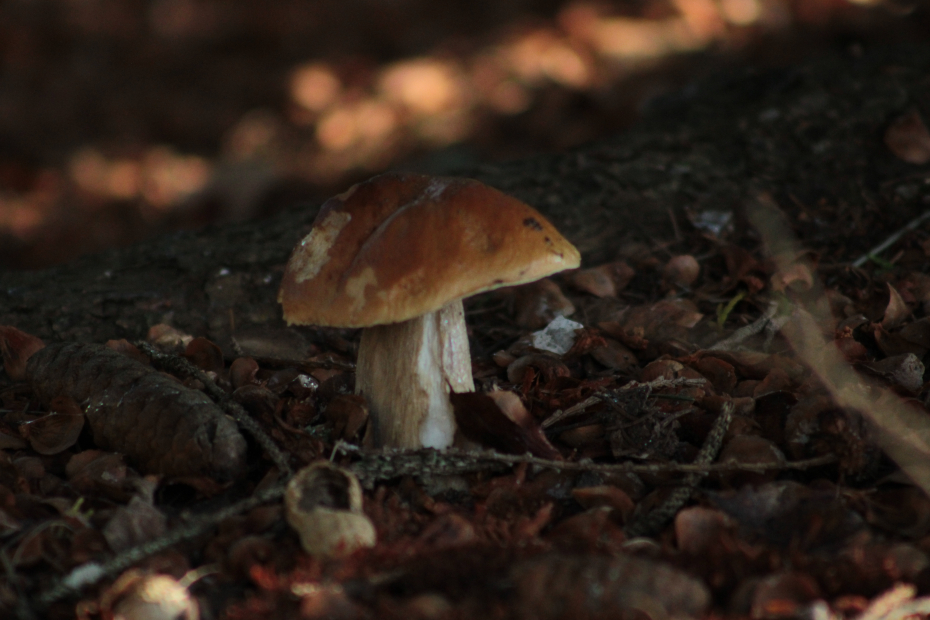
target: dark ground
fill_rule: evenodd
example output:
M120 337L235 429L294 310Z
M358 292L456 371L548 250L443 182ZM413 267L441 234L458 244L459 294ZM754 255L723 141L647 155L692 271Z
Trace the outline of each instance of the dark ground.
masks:
M638 463L692 462L728 403L739 406L723 448L739 463L771 448L789 460L833 458L809 471L751 474L734 471L705 479L699 497L647 538L634 538L630 525L663 501L671 479L668 471L635 476L520 466L471 474L465 491L437 491L425 477L394 476L365 493L365 511L378 529L379 545L344 561L308 560L272 501L144 562L147 569L179 577L190 567L214 567L193 589L205 617L318 617L527 618L612 617L632 611L625 582L685 615L773 618L809 616L821 600L839 617L854 617L896 583L912 584L916 596L930 595L930 501L882 451L889 449L857 411L836 405L822 382L795 354L804 347L779 335L771 350L751 339L752 352L713 353L704 348L756 320L771 300L813 304L806 290L778 284L790 270L771 261L748 211L760 202L778 208L803 249L788 262L813 269L828 291L835 319L821 330L871 382L871 396L894 391L926 419L928 394L922 371L910 388L878 364L907 352L925 360L930 342L922 330L930 313L928 233L919 226L861 267L851 263L930 207L930 167L901 161L886 145L886 130L906 112L930 115L930 46L914 39L891 43L885 20L872 30L856 28L825 27L805 50L819 49L803 60L747 63L718 58L685 87L650 99L626 131L557 152L492 162L502 138L474 141L465 162L441 158L430 167L482 180L537 207L582 251L585 268L622 260L631 266L632 280L613 297L598 298L577 287L571 275L555 278L577 307L588 344L517 377L490 357L505 348L519 358L518 338L530 329L517 324L507 298L484 295L466 305L479 383L516 391L539 423L597 393L671 373L696 373L713 384L698 396L693 388L668 390L642 410L680 415L665 435L640 445ZM234 396L286 452L294 468L331 454L335 421L323 415L351 382L356 332L284 327L274 296L287 255L311 224L319 200L296 201L367 170L359 164L323 181L294 176L276 182L266 218L162 235L130 247L89 255L44 270L0 272L0 322L56 343L144 339L152 326L163 323L218 344L226 361L250 355L261 361L251 393ZM41 456L23 442L38 411L29 387L2 377L3 438L16 437L23 445L0 450L3 578L0 582L0 606L20 609L75 566L116 556L115 542L100 533L144 486L80 482L69 464L96 447L87 431L63 451ZM129 136L111 109L92 128L71 127L87 107L63 115L55 129L15 132L7 175L22 182L5 195L35 196L36 170L66 170L73 149L101 135ZM262 488L272 466L253 444L248 473L226 490L195 480L164 480L151 505L173 529L185 527L191 508L204 515ZM579 429L555 425L545 434L573 467L625 462L605 401L591 408ZM212 161L219 134L258 101L246 98L200 122L130 124L140 144L169 142ZM565 146L570 140L536 132L532 108L514 124L493 119L517 134L536 136L512 152ZM104 606L89 617L108 617L112 578L50 608L60 617L72 616L76 598ZM662 265L682 254L697 258L701 277L683 289L667 284ZM369 35L385 58L429 48L440 36L423 41L399 33L392 44ZM558 120L591 113L598 99L588 93L556 108ZM634 363L622 368L595 351L605 342L627 345ZM229 389L237 383L222 359L209 363L187 352ZM24 256L59 239L20 244L9 261L36 265ZM899 24L901 33L920 33L927 14L921 9ZM80 195L109 213L116 203L65 189L54 200ZM310 356L335 358L343 367L307 370ZM599 137L615 126L594 121L576 136ZM227 89L234 67L199 84ZM325 385L309 396L297 374L312 375ZM302 56L308 43L294 34L287 58ZM365 477L363 457L337 458ZM183 104L188 112L221 98L212 95ZM136 543L157 538L157 528L140 527ZM426 148L415 141L400 151L409 160ZM243 21L272 19L260 11L236 13ZM700 606L696 591L710 592L712 612ZM114 31L132 33L132 10ZM730 223L712 231L704 222L721 216ZM139 56L103 55L134 66ZM665 600L666 592L681 592L682 603ZM127 201L144 214L144 197ZM54 158L56 137L69 136ZM692 324L668 308L698 317ZM328 49L338 44L324 38L314 43ZM166 103L189 96L165 92Z

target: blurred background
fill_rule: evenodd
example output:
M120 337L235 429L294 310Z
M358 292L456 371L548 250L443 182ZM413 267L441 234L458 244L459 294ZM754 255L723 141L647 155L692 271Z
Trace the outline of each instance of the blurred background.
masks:
M397 166L430 171L576 146L630 126L651 99L709 73L744 65L780 66L829 49L858 54L870 46L899 41L930 41L930 10L917 0L405 0L0 0L0 269L33 269L169 231L266 216L302 201L318 201L369 175Z

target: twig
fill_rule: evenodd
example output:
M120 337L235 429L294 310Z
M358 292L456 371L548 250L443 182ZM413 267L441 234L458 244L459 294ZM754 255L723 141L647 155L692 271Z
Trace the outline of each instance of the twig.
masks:
M187 523L160 537L133 547L104 563L89 562L76 567L66 576L36 598L35 603L41 609L59 600L79 594L82 589L102 579L115 576L139 561L165 550L180 542L197 537L227 519L256 507L264 503L276 500L283 496L286 484L279 483L214 513L194 518Z
M636 519L625 528L625 533L630 537L649 535L661 529L691 497L699 480L707 475L707 472L687 474L682 485L671 493L664 502L652 511ZM696 465L709 465L721 448L725 434L732 420L734 405L728 401L717 418L695 460Z
M406 475L446 475L485 471L496 465L504 466L525 463L543 468L568 471L652 473L683 472L697 477L716 471L742 471L761 472L777 469L806 469L836 462L836 457L832 455L785 463L698 463L707 451L708 441L694 464L671 463L649 464L596 464L590 461L572 462L544 459L530 455L510 455L490 451L469 451L456 449L438 450L384 450L376 452L364 452L356 446L340 441L334 447L333 453L350 454L361 458L350 467L368 489L376 482ZM179 543L199 536L222 521L268 502L280 500L287 484L282 482L217 512L192 519L178 528L161 537L134 547L104 563L89 562L78 566L53 586L36 597L35 603L38 608L44 608L59 600L79 594L82 589L103 579L113 577L134 564ZM31 609L23 608L19 618L32 620L35 616ZM690 494L694 486L686 486Z
M252 435L262 448L266 451L281 473L288 479L293 473L287 456L264 431L256 421L236 402L209 377L201 370L184 358L176 355L163 353L154 348L150 343L141 341L134 344L149 357L154 365L164 370L200 381L204 387L204 391L228 413L232 416L239 426Z
M749 338L763 331L767 331L767 344L774 335L790 318L790 313L776 318L778 307L778 301L772 301L759 319L738 329L727 338L711 346L707 350L732 350Z
M492 450L473 451L451 448L441 451L431 449L409 450L398 450L386 449L374 452L364 451L356 446L339 441L332 451L355 456L360 459L349 466L366 488L373 488L374 483L408 475L453 475L485 471L494 465L509 465L524 463L542 468L563 471L579 471L601 473L627 473L646 474L679 473L708 474L712 472L746 471L759 473L772 470L803 470L836 462L837 458L831 454L804 460L781 463L738 463L734 462L718 463L661 463L639 464L629 462L608 464L583 460L575 462L545 459L528 454L519 455L498 453Z
M664 379L660 378L649 382L643 383L632 381L613 391L617 392L630 391L634 389L646 387L651 391L657 389L684 386L700 386L707 382L704 378L688 378ZM602 394L595 394L565 410L557 410L540 424L543 429L548 428L559 422L584 412L589 407L604 401Z
M898 241L901 237L909 231L915 229L930 218L930 211L925 211L923 214L912 220L902 228L894 232L882 242L859 257L852 264L853 267L860 268L869 260L871 256L876 256Z

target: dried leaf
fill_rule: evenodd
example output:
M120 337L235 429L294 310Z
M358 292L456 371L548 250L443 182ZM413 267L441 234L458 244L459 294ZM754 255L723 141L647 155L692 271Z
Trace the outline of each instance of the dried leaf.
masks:
M700 274L700 266L697 260L692 255L679 255L671 258L666 264L662 272L662 276L667 285L672 285L684 288L688 288L696 281Z
M509 579L515 586L519 617L552 620L571 617L624 617L635 610L652 618L678 617L700 617L711 603L710 593L702 582L670 566L655 561L623 554L615 557L589 556L547 553L517 563L510 571Z
M602 265L591 268L578 270L571 272L565 276L571 286L577 289L599 297L614 297L626 287L636 272L624 261L619 261Z
M762 579L756 586L752 595L751 614L752 618L764 618L794 616L802 614L804 609L811 603L821 598L820 589L816 581L810 575L796 572L786 572L779 574L775 574Z
M62 452L76 443L85 423L85 416L71 399L66 399L71 401L76 413L70 411L52 412L33 421L22 424L19 428L20 433L28 440L30 445L37 453L45 455L53 455ZM57 397L55 400L64 400Z
M608 485L601 485L590 487L572 489L572 496L583 508L588 509L606 506L614 510L621 519L621 522L627 522L636 506L633 501L624 491L616 487Z
M144 364L149 364L150 362L149 358L134 345L125 339L120 339L118 340L110 340L105 343L106 347L132 358Z
M622 327L629 332L641 329L646 338L653 340L667 340L695 326L704 316L693 302L683 299L662 300L654 304L642 306L633 307L625 314L621 323Z
M334 437L349 441L356 437L364 427L368 420L369 414L367 399L362 395L338 395L330 401L325 410L325 416L333 425Z
M613 339L605 339L605 345L590 350L590 354L596 361L610 369L623 371L638 363L637 357L631 350Z
M834 344L840 352L846 361L851 362L859 361L865 359L869 353L866 347L854 339L852 329L847 327L843 329L837 330L836 337Z
M259 369L258 363L251 357L239 357L232 362L229 371L229 378L233 387L237 388L258 382L255 380Z
M528 369L535 368L539 370L547 380L557 377L565 377L570 376L570 372L568 368L561 360L554 356L545 354L531 354L520 357L510 364L507 369L507 373L508 381L519 384L523 382Z
M614 556L621 554L626 537L620 526L615 520L615 511L607 505L590 509L562 520L546 533L546 538L557 550L569 553L604 553Z
M814 281L814 277L808 264L803 262L794 262L781 268L771 276L771 282L772 290L778 292L789 290L801 292L809 290L813 285Z
M132 498L126 506L121 506L115 510L113 515L104 527L102 531L110 548L115 552L119 553L137 545L144 543L164 534L167 530L167 517L153 505L150 498L141 497L137 495Z
M905 340L927 350L930 350L930 317L923 317L923 318L910 322L899 330L898 335Z
M918 357L912 353L889 357L877 362L863 364L864 367L885 377L894 383L914 392L918 391L924 383L923 378L925 371L925 367Z
M674 526L678 547L682 552L696 556L701 556L720 544L721 537L726 535L733 530L733 523L722 511L702 506L694 506L680 511L675 517Z
M889 299L881 324L884 329L889 330L893 329L898 326L911 314L911 310L907 305L897 290L890 283L887 284L889 291Z
M484 445L490 446L503 452L521 454L528 452L543 458L561 460L561 455L548 441L536 422L526 411L517 395L510 392L495 392L487 394L467 392L450 394L458 429L466 438ZM500 407L499 402L504 404L504 408Z
M189 361L202 370L209 372L220 373L224 368L224 360L222 351L218 346L206 338L200 337L196 337L188 343L185 349L184 355Z
M735 388L738 380L733 365L719 358L710 355L706 355L692 362L690 366L708 380L719 393L724 394L730 394Z
M866 518L868 522L890 532L916 539L926 536L930 529L930 498L918 488L914 486L906 486L898 488L877 489L865 497Z
M179 353L183 351L186 347L194 338L190 335L182 332L167 324L156 324L150 328L147 334L147 341L151 343L160 349Z
M913 109L896 118L889 126L884 135L885 144L895 156L904 161L913 164L920 165L930 162L930 133L918 110Z
M746 282L752 272L763 272L762 266L748 250L736 245L725 245L719 251L724 257L726 264L727 270L731 279L731 288L741 281Z
M759 535L776 545L803 544L810 547L827 544L837 544L847 539L863 528L862 518L849 507L835 488L825 484L815 488L793 481L776 481L756 486L748 485L735 492L707 492L708 499L742 527Z
M904 337L900 331L896 332L888 332L879 324L873 324L873 335L878 346L885 355L889 357L906 354L912 354L922 358L929 350L921 344L916 343Z
M0 326L0 354L2 354L5 370L9 377L15 380L24 379L27 360L37 351L45 346L42 340L13 327L7 326Z
M26 441L19 435L13 435L4 428L0 428L0 450L17 450L26 448L28 445Z
M126 466L123 455L97 450L86 450L71 457L66 466L66 475L72 486L82 494L98 494L122 502L128 502L136 491L136 484L139 479L138 474Z
M518 325L531 329L540 329L544 327L557 317L570 315L574 313L575 307L565 296L557 284L550 279L546 278L535 282L513 288L515 319Z

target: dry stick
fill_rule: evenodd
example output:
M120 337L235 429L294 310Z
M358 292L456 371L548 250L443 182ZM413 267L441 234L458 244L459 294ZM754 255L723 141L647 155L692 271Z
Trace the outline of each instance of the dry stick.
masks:
M930 211L927 211L922 214L897 231L893 233L881 243L862 255L853 262L852 266L858 268L862 267L872 256L876 256L898 241L901 237L909 231L915 229L930 218Z
M147 342L138 342L134 344L152 360L153 365L167 371L200 381L204 387L204 391L225 410L231 415L238 425L252 435L262 448L266 451L285 478L289 478L292 474L287 455L282 451L249 414L211 379L201 370L184 358L179 356L160 352Z
M752 323L738 329L725 339L708 348L709 351L721 350L725 351L734 349L747 339L765 330L769 335L766 341L771 340L771 336L785 325L790 318L789 314L776 317L778 309L778 301L772 301L767 308L761 317Z
M673 491L662 504L652 511L636 519L624 529L628 537L634 537L648 535L658 531L667 523L690 498L694 491L697 483L707 473L690 473L685 478L682 486ZM695 460L695 464L708 465L715 458L721 447L727 430L731 422L734 408L732 402L726 402L723 407Z
M628 462L612 464L595 463L588 460L574 462L545 459L527 454L519 455L498 453L492 450L474 451L451 448L440 451L430 449L410 450L383 450L375 452L366 452L354 445L339 440L332 451L361 458L349 467L355 473L366 488L372 488L374 482L410 475L452 475L485 471L491 464L508 465L524 463L538 467L560 471L577 471L601 473L628 473L645 474L682 473L706 475L712 472L746 471L760 473L772 470L802 470L834 463L837 459L835 455L826 455L804 460L779 463L742 463L731 461L724 463L667 463L637 464Z
M281 483L258 492L247 498L211 514L194 518L165 535L133 547L104 563L89 562L76 567L64 578L36 598L35 603L41 609L61 599L78 594L83 588L105 578L113 577L145 558L163 551L178 543L197 537L223 521L236 515L256 507L264 503L280 499L287 484Z
M657 389L684 386L700 386L707 382L704 378L688 378L666 379L661 378L649 382L643 383L632 381L620 387L615 391L622 392L644 387L648 387L651 391ZM559 422L584 412L589 407L603 401L603 399L598 393L564 410L558 410L540 424L542 428L546 429Z
M506 465L524 463L550 469L572 471L651 473L668 472L687 472L696 478L713 471L743 471L762 472L774 469L806 469L835 462L837 457L831 455L785 463L736 463L712 464L701 461L702 455L712 452L707 447L712 443L710 435L694 464L669 463L665 464L637 465L631 463L617 464L597 464L590 462L569 462L538 458L531 455L511 455L488 451L467 451L459 449L402 451L385 450L367 454L356 446L339 441L333 450L346 454L361 455L362 459L350 467L369 488L375 482L407 475L429 474L444 475L486 470L491 463ZM147 557L160 552L176 544L200 535L224 520L268 502L280 500L286 486L283 482L217 512L195 518L163 536L132 548L104 563L88 562L74 569L66 577L37 597L36 604L43 608L60 599L79 594L82 589L102 579L112 577ZM30 609L19 613L22 619L32 618ZM722 413L715 428L721 426ZM689 486L687 490L689 494L693 489Z

